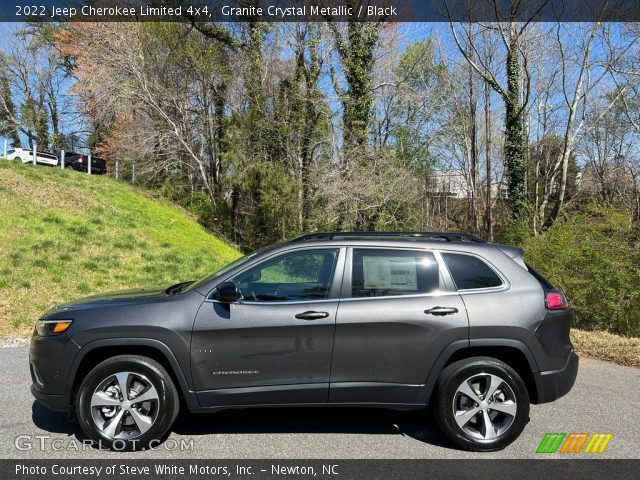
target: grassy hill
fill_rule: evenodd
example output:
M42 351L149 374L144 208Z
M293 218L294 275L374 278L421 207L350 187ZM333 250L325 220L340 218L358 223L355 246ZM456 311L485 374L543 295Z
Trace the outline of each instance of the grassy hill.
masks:
M168 283L195 279L213 271L240 255L237 251L207 232L184 211L166 202L154 199L142 190L113 179L51 168L17 164L0 159L0 335L29 335L34 322L43 312L59 303L100 291Z

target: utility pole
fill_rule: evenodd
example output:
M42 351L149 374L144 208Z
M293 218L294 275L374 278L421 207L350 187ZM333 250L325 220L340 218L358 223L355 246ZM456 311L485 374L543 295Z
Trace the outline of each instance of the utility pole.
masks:
M33 150L32 155L33 153L32 161L33 165L36 165L37 147L37 144L34 140L33 145Z
M64 169L65 167L65 150L61 150L60 155L60 161L61 169Z
M92 173L92 157L90 152L89 151L88 158L88 164L87 171L90 176Z

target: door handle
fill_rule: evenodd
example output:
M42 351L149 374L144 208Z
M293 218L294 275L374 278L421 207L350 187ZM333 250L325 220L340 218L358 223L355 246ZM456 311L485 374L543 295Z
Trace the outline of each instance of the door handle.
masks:
M443 316L458 313L458 309L453 307L447 307L437 306L430 309L425 310L424 312L425 314L429 314L437 316Z
M317 320L319 319L326 318L329 316L329 312L310 311L306 311L295 315L295 318L305 320Z

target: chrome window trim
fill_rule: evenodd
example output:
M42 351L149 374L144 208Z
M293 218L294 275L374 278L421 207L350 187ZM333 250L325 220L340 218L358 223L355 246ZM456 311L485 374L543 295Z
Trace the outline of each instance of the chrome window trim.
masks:
M347 302L368 300L401 299L440 297L442 297L454 295L458 295L458 292L454 292L448 291L440 290L436 292L402 295L388 295L384 296L364 297L357 297L341 298L339 302Z
M423 298L442 297L452 295L470 295L508 291L512 286L506 276L486 258L478 254L464 251L414 246L403 246L349 245L341 242L334 245L312 246L297 245L285 250L281 250L261 259L256 259L241 270L218 280L218 284L233 278L262 263L278 256L298 251L311 250L321 250L335 248L339 249L338 261L332 282L331 291L337 282L343 284L338 289L339 295L333 298L310 300L300 300L269 302L245 301L241 300L233 303L247 305L284 305L325 303L338 301L343 302L408 298ZM389 295L373 297L352 297L344 294L350 289L350 285L346 285L351 279L352 257L355 248L361 249L413 251L419 253L429 252L433 254L438 264L441 288L435 292L400 295ZM442 254L447 253L476 257L487 265L503 281L501 286L472 289L457 289L455 283ZM204 303L222 303L210 297L216 288L212 287L204 298Z
M331 299L303 300L282 301L272 302L266 301L262 302L256 301L246 301L240 300L232 303L238 305L259 305L263 306L268 305L285 305L304 304L337 302L341 300L338 298L333 298ZM203 303L216 303L225 305L229 305L228 303L224 303L214 299L206 298Z

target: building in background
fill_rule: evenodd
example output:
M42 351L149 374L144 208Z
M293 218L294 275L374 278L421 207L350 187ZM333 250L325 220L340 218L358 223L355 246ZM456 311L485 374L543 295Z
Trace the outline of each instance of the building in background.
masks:
M450 169L446 170L434 170L429 177L427 185L429 193L435 196L445 197L455 199L466 199L470 197L470 182L466 172L458 169ZM491 183L492 197L503 200L509 199L508 184L503 181L496 181ZM480 179L478 185L479 191L484 191L486 187L485 181Z

